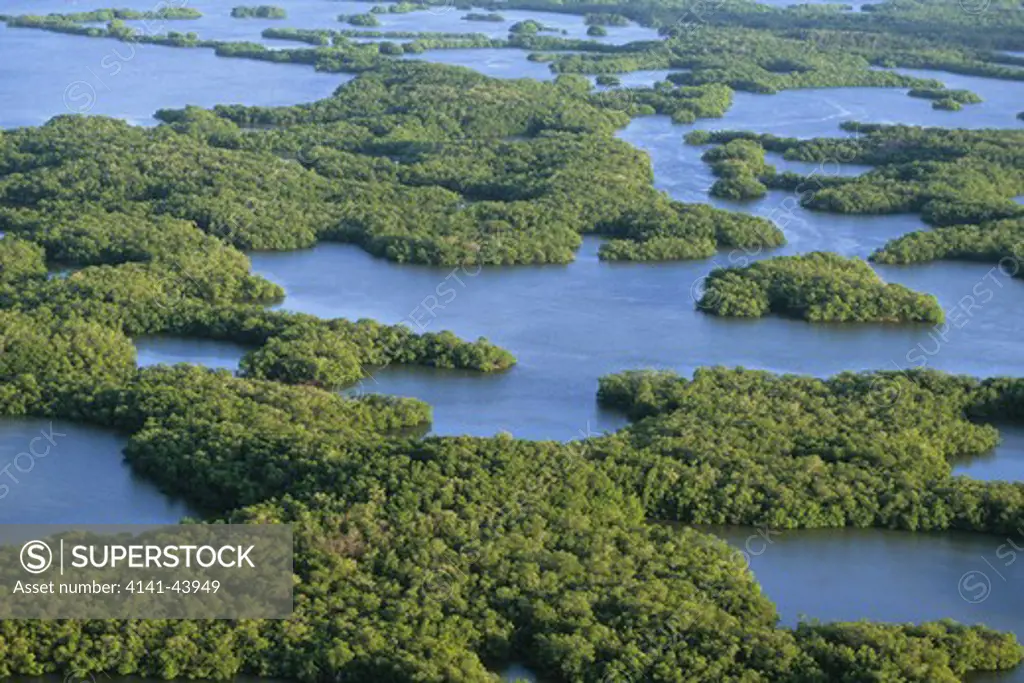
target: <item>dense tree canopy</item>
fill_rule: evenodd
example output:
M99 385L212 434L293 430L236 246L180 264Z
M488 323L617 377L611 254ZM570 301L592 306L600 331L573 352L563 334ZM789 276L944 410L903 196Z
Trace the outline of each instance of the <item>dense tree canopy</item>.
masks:
M341 21L346 22L354 26L367 27L375 27L381 25L380 21L373 12L369 13L366 13L350 15L339 15L338 20Z
M973 261L981 261L998 265L1008 275L1014 277L1024 277L1024 268L1020 268L1024 253L1024 219L994 221L978 225L955 226L911 233L891 241L872 255L872 259L880 263L903 264L943 259Z
M287 13L285 9L281 7L268 5L261 5L257 6L237 6L232 9L231 16L237 18L260 18L283 19L287 17Z
M952 461L987 452L999 441L996 429L973 420L1016 421L1024 414L1021 380L956 377L929 370L838 375L827 380L738 369L705 368L688 381L671 373L633 372L601 378L599 396L601 403L627 412L636 422L622 432L595 440L587 452L604 463L615 478L640 494L651 517L709 524L768 524L772 528L835 526L876 526L906 529L964 529L1012 533L1024 520L1024 483L980 482L950 475Z
M77 24L89 22L109 22L117 20L154 20L197 19L202 17L202 13L193 8L185 7L179 7L159 6L160 9L143 11L123 8L113 8L71 13L52 13L43 17L35 16L36 19L52 22L70 23Z
M652 236L678 241L678 247L656 258L692 258L707 255L709 247L782 242L781 233L765 220L673 202L651 187L651 169L645 156L611 135L633 115L651 110L691 117L722 111L729 101L729 90L718 87L592 93L590 83L576 77L563 77L553 84L489 79L465 70L407 63L363 75L341 89L335 97L309 105L279 108L217 107L219 119L197 109L160 114L178 130L218 147L218 151L299 156L300 165L287 171L303 179L301 203L309 228L300 241L317 237L355 242L372 253L397 261L455 264L563 263L571 260L582 234L593 232L636 242L634 257L640 256ZM276 128L256 135L243 133L229 124Z
M486 664L519 658L554 680L760 680L827 681L899 671L905 681L953 681L968 670L1009 668L1022 659L1013 637L945 622L906 627L861 623L779 629L776 614L737 555L722 542L695 530L644 524L644 515L687 521L769 522L777 526L888 525L910 528L976 528L995 531L1019 521L1021 485L971 484L948 477L948 457L990 447L996 431L965 422L962 410L1022 414L1018 388L943 376L879 377L905 391L896 406L871 376L841 376L827 382L738 371L702 371L692 381L636 375L602 381L601 400L647 417L625 431L578 445L496 438L403 438L388 434L420 426L429 414L419 402L375 397L348 399L310 387L293 387L185 366L133 370L126 364L88 382L57 385L42 377L50 396L45 406L4 401L5 414L36 412L111 425L133 433L126 454L135 470L229 522L292 523L296 537L296 613L284 621L4 621L3 674L108 671L166 677L228 678L240 672L310 681L328 677L381 680L494 681ZM14 371L40 371L25 357ZM977 516L977 498L985 498L987 515ZM752 421L773 438L752 434Z
M491 22L504 22L505 18L501 14L495 13L488 13L470 12L463 16L462 19L468 21Z
M702 156L703 160L710 163L713 172L718 178L709 191L711 195L733 200L754 199L764 196L767 192L767 187L761 182L760 177L774 175L774 169L765 163L764 150L757 144L746 140L738 139L711 149Z
M752 194L760 190L753 183L794 192L804 207L823 211L854 214L919 213L927 223L944 229L901 236L874 255L879 262L902 263L940 258L997 261L1001 258L1019 256L1022 252L1016 247L1024 207L1013 199L1024 193L1024 130L962 130L849 123L843 126L857 137L798 139L740 131L694 131L685 137L690 144L718 144L703 155L720 179L712 189L712 194L740 198L743 193L719 184L737 177L750 184ZM811 176L776 172L773 166L764 164L764 150L782 153L785 158L816 163L822 171ZM842 163L868 164L876 168L853 178L830 174L828 170Z
M858 259L847 259L832 253L813 252L806 255L774 258L756 262L748 266L715 269L706 277L701 298L696 304L700 310L722 316L759 317L772 313L819 322L922 322L939 323L944 320L943 312L934 296L920 294L901 285L884 283L868 264Z
M346 241L394 261L460 265L567 263L586 233L605 236L601 259L705 259L721 247L770 248L784 243L782 232L768 220L675 201L653 189L650 160L613 135L633 117L660 113L681 124L726 113L735 89L767 93L793 87L898 86L950 109L977 98L887 68L936 68L1020 81L1019 58L998 51L1024 49L1022 12L1008 0L969 21L960 1L892 0L855 13L832 7L775 8L741 0L720 3L514 0L487 9L529 8L582 14L593 29L636 21L660 28L665 39L619 45L560 37L535 20L518 21L507 40L472 34L270 28L264 37L303 41L312 47L275 50L259 44L201 40L194 34L140 35L122 21L149 15L122 10L6 18L8 25L215 51L221 56L296 63L359 76L324 101L290 107L223 107L159 112L163 125L146 130L103 118L58 117L44 126L0 133L0 385L0 414L71 419L117 428L131 437L125 456L135 470L216 520L293 524L296 536L296 615L282 621L3 621L0 626L0 676L105 672L146 676L229 679L241 673L306 681L494 682L493 665L516 659L556 682L896 681L951 683L970 671L1009 669L1024 657L1013 636L945 621L918 625L806 624L787 630L736 552L704 532L663 522L753 524L774 528L861 527L1011 533L1024 526L1024 485L952 477L951 461L992 449L999 432L983 421L1024 421L1022 380L955 377L932 372L844 374L825 380L719 368L701 369L690 380L663 373L627 373L601 379L598 399L634 420L620 432L569 444L497 438L418 437L430 424L430 407L416 400L332 393L373 368L399 362L500 372L515 359L492 344L364 321L329 320L266 309L283 291L252 273L244 249L301 249L322 240ZM694 134L691 143L718 143L704 155L717 177L713 194L742 200L776 187L796 191L808 208L851 213L919 212L939 229L900 238L875 254L878 261L906 262L937 258L997 259L1019 254L1024 139L1018 131L957 131L852 124L856 137L800 140L731 132ZM717 315L783 314L816 321L942 321L936 299L879 280L866 263L818 253L711 272L700 306ZM561 75L554 83L488 79L468 70L395 60L395 56L443 47L526 48ZM238 376L185 365L136 369L132 335L169 334L235 341L250 347ZM867 163L877 168L861 177L815 181L767 166L765 149L799 160ZM677 70L656 87L594 91L585 77L652 68ZM357 26L377 26L380 14L427 10L431 3L410 1L340 18ZM47 277L47 263L75 268L67 277Z

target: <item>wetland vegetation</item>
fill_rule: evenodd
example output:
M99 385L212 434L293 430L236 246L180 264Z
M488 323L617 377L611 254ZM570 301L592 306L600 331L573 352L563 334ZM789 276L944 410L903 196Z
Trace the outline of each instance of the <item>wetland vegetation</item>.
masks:
M329 98L292 106L165 109L152 129L102 117L58 116L45 125L0 132L0 415L71 420L117 428L130 439L124 454L134 470L218 521L293 524L296 540L294 617L283 621L2 621L0 675L123 675L229 679L241 673L306 681L493 682L495 663L520 660L551 681L958 681L970 672L1008 670L1024 658L1014 634L944 620L913 625L847 622L785 626L737 552L703 531L668 524L744 524L774 529L867 528L1011 535L1024 526L1024 484L952 476L954 461L995 447L999 424L1024 421L1024 379L967 377L931 371L847 373L824 379L731 368L701 368L690 379L665 372L624 372L600 378L597 400L632 419L617 432L568 443L511 437L414 437L431 422L430 406L414 399L336 392L380 366L404 364L514 373L515 348L367 320L326 319L267 308L283 299L281 287L253 273L246 250L300 250L324 241L347 242L395 263L471 268L571 262L584 235L601 235L604 261L705 260L724 247L757 253L785 244L784 232L765 217L678 201L656 190L649 158L614 135L636 117L658 114L682 125L726 114L736 91L767 94L795 88L891 87L949 108L978 101L972 92L890 70L922 67L1020 82L1024 73L1005 51L1023 49L1024 12L1006 0L972 15L958 3L896 0L850 12L834 7L775 8L736 0L710 11L692 2L590 3L520 0L499 7L577 14L597 39L635 22L660 29L663 39L618 45L569 37L535 19L516 20L506 40L474 34L281 28L263 34L312 46L272 50L260 44L135 31L123 20L197 18L120 10L3 17L9 26L191 49L357 75ZM806 209L841 214L917 213L935 229L900 236L873 254L879 264L951 259L1017 264L1024 212L1024 132L846 123L847 137L796 139L742 131L692 132L715 176L712 196L749 201L772 191L792 192ZM882 281L867 262L818 252L714 270L705 280L700 309L722 316L784 315L814 322L944 322L935 297ZM551 83L489 78L465 69L394 58L447 47L526 48L560 75ZM248 347L237 376L190 365L137 368L133 337L158 334L229 341ZM873 170L856 177L816 178L775 170L765 151L793 160L868 164ZM404 2L338 18L363 28L429 5ZM673 70L668 80L651 87L616 88L620 74L647 69ZM65 278L46 277L55 263L77 268Z

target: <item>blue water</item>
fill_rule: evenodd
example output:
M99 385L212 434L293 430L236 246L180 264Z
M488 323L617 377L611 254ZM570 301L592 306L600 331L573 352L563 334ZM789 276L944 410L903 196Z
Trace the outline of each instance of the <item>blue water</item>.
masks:
M175 523L191 513L183 503L168 499L155 486L132 473L121 452L127 442L126 438L108 430L61 421L21 418L0 420L0 524L52 524L75 523L105 524L130 522L141 524Z
M337 21L337 16L367 13L376 3L339 0L288 0L276 4L286 9L288 16L284 19L232 18L230 12L235 3L225 3L218 0L188 0L167 4L171 6L194 8L204 15L196 20L132 20L124 22L143 34L154 35L171 31L196 33L203 39L260 42L271 46L275 41L263 39L260 35L265 28L286 28L420 32L478 33L493 38L507 38L511 25L530 18L559 31L541 34L613 44L659 39L657 30L632 24L622 27L607 27L608 37L593 38L586 35L587 27L581 16L541 11L499 10L505 22L478 22L460 20L469 11L457 9L452 2L439 2L430 10L399 14L376 14L381 25L377 27L360 27ZM36 14L80 12L106 6L61 0L5 0L2 12L6 14ZM121 0L115 6L140 10L152 10L155 4L153 0Z
M486 75L497 78L529 78L545 81L554 79L555 75L547 63L529 61L527 57L530 53L525 50L506 48L483 48L479 49L450 49L428 50L420 54L407 54L402 58L458 66L466 66Z
M114 116L143 126L157 123L152 114L159 108L178 108L191 104L205 107L234 103L271 106L293 104L302 100L315 100L328 96L351 76L320 73L302 65L280 64L217 57L212 50L129 44L113 40L51 33L32 29L0 27L0 127L7 128L42 124L55 115L68 113ZM26 65L31 64L32 78L25 78Z
M684 373L709 364L742 365L825 376L845 369L928 367L983 376L998 374L1024 376L1019 344L1024 335L1024 285L982 264L944 263L876 269L885 279L933 293L952 314L950 327L816 325L772 318L755 321L721 320L695 311L692 298L711 267L747 262L767 254L725 253L706 261L657 264L608 264L597 261L598 238L588 238L573 265L493 268L466 278L455 299L429 319L429 330L451 329L467 338L486 336L517 354L519 365L499 375L387 367L353 390L416 396L434 404L436 434L493 434L504 429L522 437L567 440L623 426L624 419L595 405L596 380L602 374L641 367L671 368ZM803 615L825 619L920 620L947 616L1024 633L1020 565L1004 566L1006 540L961 534L917 535L868 530L788 533L751 565L788 625ZM88 103L88 113L110 115L149 125L156 108L224 103L289 104L323 98L348 78L303 67L216 58L211 51L143 46L128 58L131 47L122 43L0 27L0 127L34 125ZM986 101L957 113L941 112L898 89L841 89L790 91L771 96L739 93L725 118L682 127L661 116L637 119L619 137L650 153L658 187L685 201L711 201L706 192L713 180L696 147L684 145L682 135L693 129L739 128L799 137L842 134L837 125L845 120L973 127L1018 127L1024 83L916 72L980 94ZM83 520L86 509L111 517L87 521L172 521L186 512L144 483L132 479L119 454L124 440L100 430L66 431L73 435L0 500L0 521ZM375 259L352 246L327 244L308 251L253 255L255 270L286 287L285 308L331 317L369 317L392 323L406 322L451 270L397 265ZM862 258L892 237L923 227L916 216L859 217L817 214L799 209L786 193L772 193L760 202L715 204L768 216L781 223L790 243L775 254L824 249ZM230 19L229 6L207 0L193 4L210 15L196 22L175 22L166 29L198 32L203 38L256 39L265 26L345 28L334 15L367 11L369 4L307 0L285 3L291 16L284 21ZM234 370L244 349L231 345L183 340L137 339L140 365L186 361ZM448 50L417 56L465 65L502 77L551 77L547 65L527 62L525 51ZM996 453L957 464L957 473L983 479L1021 479L1024 435L1007 427ZM385 29L504 32L505 26L460 21L461 11L381 16ZM39 427L24 420L0 430L0 452L15 457ZM76 11L88 8L55 0L8 0L4 12ZM869 168L831 165L819 169L769 156L781 170L853 175ZM527 14L581 36L583 24L577 16ZM624 75L624 87L663 80L666 71ZM986 575L990 594L975 603L978 574L965 586L960 579L975 571ZM632 27L611 30L610 41L634 40L652 32ZM717 530L742 548L750 530ZM148 10L149 2L132 1L120 4ZM1024 681L1024 671L999 679ZM991 296L980 306L979 286Z
M595 90L605 90L612 89L616 87L626 88L637 87L648 87L662 81L666 81L669 74L685 71L684 69L665 69L663 70L642 70L616 75L620 82L620 86L600 86L595 84ZM596 82L596 77L590 76L592 82Z
M895 69L896 72L920 78L930 78L942 81L948 89L966 89L978 94L982 99L982 103L966 105L960 112L949 112L934 110L930 121L923 121L918 125L928 125L963 128L1024 128L1024 122L1017 118L1017 114L1024 109L1024 81L1010 81L975 77L931 70L911 69ZM923 100L930 107L931 101Z
M225 369L233 372L238 369L239 362L248 349L236 344L211 340L156 337L144 337L135 340L138 366L143 367L161 364L192 363L215 369Z
M974 479L990 481L1024 481L1024 428L1018 425L1000 424L998 428L1000 433L1000 444L990 453L958 461L954 469L954 474L966 476Z

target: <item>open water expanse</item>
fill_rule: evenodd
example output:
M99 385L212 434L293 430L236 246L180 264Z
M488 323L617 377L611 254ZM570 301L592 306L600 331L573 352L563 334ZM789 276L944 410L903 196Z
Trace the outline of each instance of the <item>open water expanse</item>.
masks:
M586 238L574 264L457 271L456 298L424 318L421 307L453 269L394 265L348 245L326 244L301 252L252 254L255 271L285 287L283 308L327 317L370 318L389 323L420 321L428 332L449 329L465 337L484 336L516 353L520 364L499 376L405 368L386 368L352 389L424 398L435 407L434 433L488 435L504 430L525 438L568 440L621 427L625 419L595 406L596 379L603 374L644 367L669 368L688 375L697 366L719 364L825 376L844 370L927 367L980 376L1024 376L1024 284L990 264L941 263L876 269L884 279L934 294L947 311L951 326L819 325L773 318L745 322L714 318L695 311L693 298L710 269L773 255L825 250L863 258L893 237L924 227L916 216L838 216L804 211L788 193L774 192L754 203L713 203L774 218L787 234L788 245L771 253L723 253L705 262L610 264L597 261L598 238ZM752 568L788 625L799 619L913 621L946 617L1024 632L1024 540L961 534L913 534L872 530L804 531L762 536L754 529L712 529L750 555ZM149 126L156 108L222 104L281 105L323 99L350 77L317 72L304 66L219 58L209 50L142 46L0 26L0 127L35 125L68 111L115 116ZM706 202L712 177L700 158L703 148L684 145L683 134L694 129L742 129L798 137L845 134L837 127L844 120L977 128L1018 126L1024 84L933 72L905 71L979 93L986 102L943 113L897 89L838 89L791 91L769 96L738 93L726 117L682 127L661 116L636 119L619 136L650 155L658 187L681 201ZM19 478L0 491L0 522L156 522L177 520L190 511L132 475L121 454L125 439L105 430L53 423L61 434L45 457L21 456L49 422L8 419L0 424L0 465ZM266 26L348 28L335 15L367 11L367 3L289 0L286 21L230 19L228 4L201 0L188 3L207 15L196 21L151 23L150 31L194 31L204 38L255 41ZM383 30L483 31L502 37L512 21L530 17L581 38L586 28L578 16L507 12L505 25L461 21L459 9L436 12L381 16ZM234 371L246 349L205 340L138 339L139 364L190 362ZM493 76L551 78L547 65L528 61L523 50L436 50L415 57L476 68ZM1006 427L996 452L957 464L957 473L981 479L1024 480L1024 429ZM6 0L6 14L81 11L93 8L61 0ZM863 174L870 167L814 167L769 157L781 169L828 174ZM649 28L610 28L609 42L656 38ZM666 77L664 71L625 75L624 85L645 85ZM1024 681L1022 670L987 680ZM130 0L119 5L150 10L152 3Z

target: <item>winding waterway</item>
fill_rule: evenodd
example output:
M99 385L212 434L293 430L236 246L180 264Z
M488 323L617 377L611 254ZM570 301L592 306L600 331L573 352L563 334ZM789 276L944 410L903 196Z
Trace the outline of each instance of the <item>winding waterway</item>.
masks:
M825 376L845 370L928 366L956 373L1024 376L1024 285L991 265L956 263L876 268L883 278L934 294L950 314L951 326L819 325L772 318L754 321L720 320L695 311L693 298L710 268L764 258L768 253L724 253L703 262L611 264L597 260L598 238L587 237L574 264L458 271L457 298L425 318L415 313L453 269L392 265L348 245L324 244L307 251L252 254L255 271L285 287L284 308L328 317L367 318L393 323L426 320L429 332L448 328L465 337L485 336L517 354L519 365L500 375L388 367L353 389L419 397L434 405L434 433L490 435L503 430L521 437L567 440L622 427L623 416L596 407L596 381L603 374L644 367L669 368L687 374L700 365L736 365ZM757 529L713 529L748 554L753 569L787 625L800 618L911 621L948 617L1014 631L1024 638L1024 560L1006 550L1024 541L965 534L915 534L868 530L783 532L755 552L748 544ZM218 58L209 50L139 46L0 26L0 127L36 125L67 111L109 115L149 126L156 108L237 103L260 105L290 104L324 98L350 77L316 72L308 67ZM682 127L661 116L636 119L619 136L650 154L657 186L679 200L708 202L712 177L700 157L703 148L684 145L683 135L693 129L743 129L799 137L845 134L837 126L845 120L979 128L1016 126L1024 84L941 73L907 72L978 92L986 101L957 113L939 112L900 89L839 89L791 91L769 96L738 93L726 117ZM187 514L188 510L132 476L121 456L124 439L102 430L61 424L57 430L68 434L0 499L0 522L169 522ZM786 193L774 192L758 202L713 204L772 217L782 225L789 243L772 255L827 250L864 258L890 238L924 227L916 216L838 216L805 211ZM366 3L290 0L288 21L232 20L223 2L189 2L207 15L197 22L175 22L161 30L196 31L203 38L255 40L266 26L346 28L334 16L367 11ZM190 362L233 370L246 349L203 340L138 339L139 364ZM415 57L469 66L498 77L551 78L550 69L515 50L437 50ZM957 473L981 479L1024 480L1024 429L1005 427L995 453L957 464ZM501 36L519 15L508 11L504 26L461 21L461 10L381 16L383 30L487 31ZM48 423L12 419L0 423L0 467L18 456ZM69 11L65 0L15 0L5 3L7 13ZM585 29L579 16L521 13L580 37ZM831 174L862 174L868 167L811 167L773 157L780 169ZM610 41L650 39L653 32L634 26L610 30ZM664 71L624 75L623 85L642 85L664 79ZM1000 681L1024 681L1024 670L1000 676ZM127 6L148 10L152 3L133 0Z
M182 502L168 499L154 485L134 475L121 454L128 439L107 430L58 420L4 419L0 421L0 524L68 524L73 523L110 524L130 522L140 524L175 523L191 513Z

